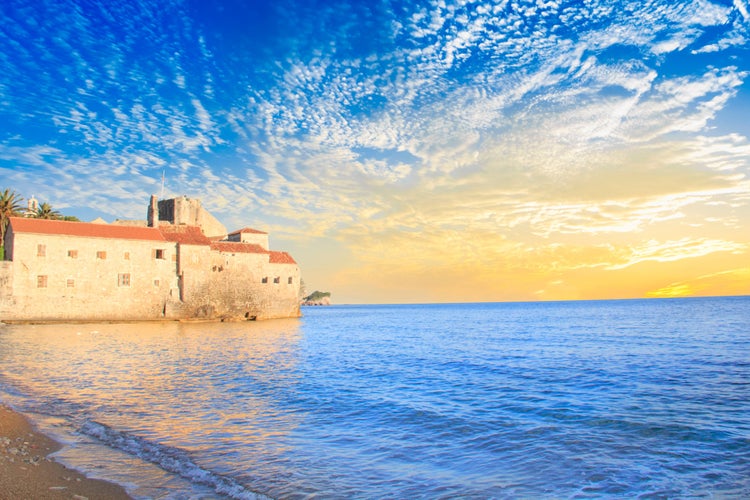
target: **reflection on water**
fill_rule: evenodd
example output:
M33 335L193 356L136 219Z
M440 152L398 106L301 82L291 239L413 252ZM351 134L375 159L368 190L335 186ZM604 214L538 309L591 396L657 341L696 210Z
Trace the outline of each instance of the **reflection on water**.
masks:
M279 407L278 395L293 390L300 377L297 371L300 322L296 319L262 322L218 323L181 323L0 325L0 383L39 398L22 402L22 410L42 414L63 414L79 426L88 418L112 428L179 449L188 449L195 454L210 450L201 466L228 472L226 457L251 447L262 456L264 447L274 447L273 453L279 453L280 438L297 426L298 415ZM243 461L243 473L253 466Z
M276 498L406 498L675 497L705 496L750 498L750 399L747 392L750 375L749 297L672 300L512 304L478 304L332 307L308 309L302 319L270 322L94 325L0 326L0 398L23 410L49 415L48 424L74 429L75 463L109 464L110 470L138 470L137 478L112 478L139 484L134 493L146 497L209 498L219 495L251 499L254 491ZM82 445L92 439L125 453L125 459Z

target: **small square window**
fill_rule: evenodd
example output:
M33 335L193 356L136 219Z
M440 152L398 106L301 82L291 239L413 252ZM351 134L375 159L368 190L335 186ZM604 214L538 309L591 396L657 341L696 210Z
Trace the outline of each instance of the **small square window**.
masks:
M67 254L69 258L71 258L76 259L78 256L78 250L68 250Z
M46 255L46 245L42 244L38 244L37 249L37 256L41 257L45 257Z
M157 259L164 259L164 250L162 249L155 249L154 258Z
M129 287L130 285L130 274L128 273L120 273L122 274L118 274L118 286L121 287Z
M289 277L288 280L288 284L291 284L289 285L293 284L293 277Z
M71 288L75 287L75 280L73 279L67 279L67 283L66 284L67 288Z
M268 277L263 277L262 279L262 283L264 284L268 283Z
M160 285L160 280L158 279L154 279L153 283L155 287L159 287Z
M275 277L274 279L274 283L276 284L280 283L280 277Z
M37 278L37 287L40 288L46 288L47 286L47 275L38 275Z
M124 260L130 260L130 252L124 252Z
M106 260L107 256L107 252L105 251L97 251L96 255L97 259L104 260Z

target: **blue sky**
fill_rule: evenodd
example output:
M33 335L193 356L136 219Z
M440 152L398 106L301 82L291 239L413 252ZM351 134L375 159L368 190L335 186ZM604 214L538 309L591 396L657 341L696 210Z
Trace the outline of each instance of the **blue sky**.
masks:
M83 218L144 218L148 196L161 193L164 172L166 194L197 197L230 228L253 226L270 232L272 247L292 251L310 288L329 289L343 302L517 300L750 293L750 141L750 6L747 1L528 1L468 2L227 1L93 2L4 0L0 6L0 184Z

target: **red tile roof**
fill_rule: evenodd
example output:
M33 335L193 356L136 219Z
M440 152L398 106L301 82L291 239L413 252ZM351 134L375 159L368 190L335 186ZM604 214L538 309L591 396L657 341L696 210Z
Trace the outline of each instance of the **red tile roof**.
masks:
M204 235L199 227L195 226L177 225L160 225L159 229L166 240L172 242L176 242L181 244L196 245L211 245L211 240Z
M258 230L246 227L229 233L231 235L244 233L261 234L268 234L268 233Z
M10 225L14 233L22 233L43 234L101 238L160 241L166 241L159 229L150 227L126 226L103 224L42 219L10 217Z
M290 254L286 252L276 251L271 251L270 254L270 260L269 258L270 263L283 264L296 264L295 260L294 260Z
M265 250L261 245L246 243L222 241L212 241L202 234L199 227L191 226L161 226L157 228L151 227L128 226L27 218L10 217L10 226L14 233L46 234L101 238L164 241L195 245L210 245L211 250L229 253L245 253L264 254L269 256L269 262L276 264L297 264L288 252Z
M260 245L247 243L221 241L219 242L211 242L210 244L211 250L215 250L227 253L249 253L268 254L269 252L261 247Z
M269 263L282 264L297 264L288 252L273 251L269 251L256 244L222 241L220 242L211 242L210 246L212 250L228 253L252 253L269 255Z

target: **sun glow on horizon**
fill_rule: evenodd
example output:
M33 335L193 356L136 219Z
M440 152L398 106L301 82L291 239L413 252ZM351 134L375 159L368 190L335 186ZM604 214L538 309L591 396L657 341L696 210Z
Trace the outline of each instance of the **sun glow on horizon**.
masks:
M331 291L335 302L427 302L582 299L750 294L750 123L750 29L745 2L622 2L470 2L422 0L373 6L360 2L223 3L134 2L97 8L44 0L32 10L21 0L7 0L0 11L8 27L0 36L8 50L0 74L0 173L6 186L26 195L34 194L73 215L94 213L109 218L142 218L150 193L196 197L229 228L256 227L272 234L272 247L292 252L309 288Z

